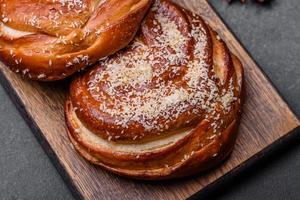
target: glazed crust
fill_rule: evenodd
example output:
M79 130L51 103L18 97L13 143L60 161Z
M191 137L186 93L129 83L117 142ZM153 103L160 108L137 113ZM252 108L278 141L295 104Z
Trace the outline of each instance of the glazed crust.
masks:
M243 92L243 67L238 58L231 53L226 45L214 31L198 16L167 0L156 1L144 20L142 26L135 39L128 47L117 54L108 58L98 65L73 81L65 106L65 114L69 137L75 148L85 159L110 171L127 177L150 180L167 179L186 176L207 170L222 162L232 151L235 141L240 117ZM163 69L163 73L156 77L156 69ZM144 101L136 106L136 96ZM143 106L151 101L154 109ZM128 74L123 72L129 69L137 70ZM174 67L179 67L179 72L173 73ZM149 79L144 75L151 71ZM134 76L139 69L143 73ZM117 101L120 93L123 101ZM172 42L174 38L178 39L179 43ZM129 92L131 98L125 98ZM127 113L131 114L127 121ZM109 81L110 87L105 86ZM156 57L160 62L155 62ZM123 89L129 85L129 89Z
M149 0L96 0L64 1L54 0L56 1L14 0L0 0L0 13L1 17L0 30L0 60L8 66L13 71L33 80L50 81L62 79L69 76L75 72L95 63L100 59L112 54L126 46L133 38L144 16L153 1Z

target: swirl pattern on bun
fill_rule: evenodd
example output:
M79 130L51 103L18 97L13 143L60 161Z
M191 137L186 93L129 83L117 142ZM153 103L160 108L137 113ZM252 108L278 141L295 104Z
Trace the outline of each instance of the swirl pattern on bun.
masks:
M220 38L201 17L167 0L157 0L145 18L139 31L134 40L128 47L105 59L83 75L75 79L71 85L69 95L65 106L66 120L70 139L79 153L89 161L117 174L139 179L165 179L186 176L209 169L224 160L230 153L234 145L240 116L242 91L243 73L242 63L229 50L226 45Z

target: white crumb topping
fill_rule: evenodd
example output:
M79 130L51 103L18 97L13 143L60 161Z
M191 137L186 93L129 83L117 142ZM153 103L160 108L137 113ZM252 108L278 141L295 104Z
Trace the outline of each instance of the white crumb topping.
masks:
M94 98L100 102L100 111L118 119L116 123L126 129L131 122L136 122L140 124L147 130L164 130L169 128L168 123L173 120L175 120L184 113L188 113L201 114L206 113L205 117L211 115L215 115L215 109L217 104L221 104L228 111L234 98L232 88L224 93L220 92L214 76L209 74L209 65L206 60L208 56L205 50L208 42L205 33L197 16L194 18L192 30L189 36L184 36L175 22L168 17L157 11L155 4L152 9L155 13L152 30L156 36L151 44L145 44L138 38L124 51L111 58L103 59L100 64L105 68L94 75L88 83L88 89ZM189 40L195 40L194 51L194 58L190 59L187 55L185 48ZM180 76L180 84L177 84L173 77ZM215 130L219 125L215 123L211 125ZM164 122L162 126L161 119ZM217 115L216 119L221 116Z

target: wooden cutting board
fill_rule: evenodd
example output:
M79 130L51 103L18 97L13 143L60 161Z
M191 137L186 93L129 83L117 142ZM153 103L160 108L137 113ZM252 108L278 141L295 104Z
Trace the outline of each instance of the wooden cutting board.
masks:
M52 83L41 83L24 80L9 71L0 62L1 76L1 82L15 102L35 134L61 174L65 179L70 188L75 195L87 199L184 199L200 191L212 183L214 183L226 175L235 173L239 167L248 163L254 160L268 147L286 136L299 126L299 121L263 74L259 68L231 33L208 3L204 0L177 0L178 3L193 11L202 15L220 35L227 43L232 51L238 56L243 63L245 68L246 88L247 92L243 115L238 138L232 156L221 166L207 173L189 178L181 180L162 182L148 182L136 181L118 177L88 163L79 156L72 147L67 136L64 123L63 108L63 104L69 80Z

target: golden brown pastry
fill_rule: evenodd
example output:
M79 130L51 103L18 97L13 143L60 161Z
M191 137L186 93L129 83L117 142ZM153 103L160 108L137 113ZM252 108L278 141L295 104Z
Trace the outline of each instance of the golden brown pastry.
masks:
M87 66L93 64L100 59L112 54L124 47L132 40L144 16L151 4L152 0L48 0L0 0L0 60L10 67L13 71L31 79L49 81L62 79Z
M243 76L243 70L240 61L230 52L225 44L213 30L203 21L201 17L190 12L167 0L157 0L147 15L135 39L127 48L104 60L97 66L78 78L71 84L70 93L65 106L66 120L70 139L77 151L89 161L110 171L121 175L139 179L166 179L185 176L208 169L218 164L226 158L232 150L236 137L240 114Z

